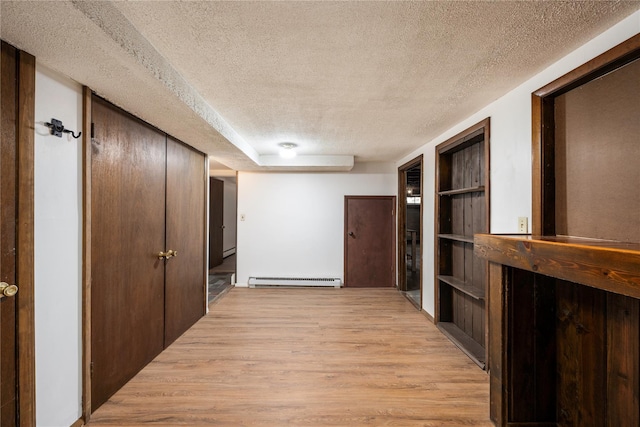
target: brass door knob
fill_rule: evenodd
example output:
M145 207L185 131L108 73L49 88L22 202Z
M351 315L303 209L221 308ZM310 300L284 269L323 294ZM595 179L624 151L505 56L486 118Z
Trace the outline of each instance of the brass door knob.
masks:
M166 252L159 252L158 254L158 258L161 259L167 259L167 260L178 255L178 252L170 249Z
M15 295L18 291L18 287L15 285L9 285L8 283L4 282L0 282L0 298L9 297L11 297Z

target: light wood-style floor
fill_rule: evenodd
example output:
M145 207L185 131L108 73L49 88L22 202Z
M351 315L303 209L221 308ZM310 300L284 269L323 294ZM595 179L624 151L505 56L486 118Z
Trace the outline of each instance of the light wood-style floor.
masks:
M93 414L90 425L138 426L143 425L174 426L490 426L488 376L450 342L395 289L258 289L234 288L211 306L211 311Z

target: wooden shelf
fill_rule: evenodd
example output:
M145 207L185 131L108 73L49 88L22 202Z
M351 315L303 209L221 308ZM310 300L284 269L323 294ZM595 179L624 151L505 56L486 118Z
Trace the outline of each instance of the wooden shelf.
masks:
M470 296L475 299L480 300L485 300L485 289L480 289L455 277L451 276L439 275L438 280L447 284L465 294Z
M451 322L440 322L436 325L445 336L446 336L469 357L479 366L483 369L485 368L485 349L464 332L458 326Z
M482 186L475 186L477 187L472 187L456 189L443 191L438 192L438 195L445 196L464 194L472 193L477 192L484 192L486 187Z
M472 236L468 236L452 234L438 234L438 237L444 239L457 241L469 243L474 243L474 237Z
M488 263L474 255L474 233L486 233L489 229L489 185L485 185L489 180L488 131L489 119L479 123L436 147L436 188L440 190L435 200L436 232L436 266L435 270L436 294L436 322L444 334L448 337L481 367L485 368L487 340L487 269Z
M493 262L544 275L586 285L614 293L640 298L640 244L558 236L500 235L479 234L475 238L474 250L476 255Z

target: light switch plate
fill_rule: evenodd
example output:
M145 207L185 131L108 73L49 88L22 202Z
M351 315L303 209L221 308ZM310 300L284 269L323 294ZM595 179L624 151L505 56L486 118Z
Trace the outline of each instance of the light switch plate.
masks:
M518 232L521 233L527 234L528 232L528 217L518 217Z

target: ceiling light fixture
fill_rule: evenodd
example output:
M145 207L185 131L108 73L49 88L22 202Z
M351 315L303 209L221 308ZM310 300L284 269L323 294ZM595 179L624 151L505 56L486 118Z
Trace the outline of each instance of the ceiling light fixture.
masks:
M296 152L293 148L297 147L297 144L289 142L284 142L279 144L280 149L279 153L280 157L284 158L289 159L296 157Z

